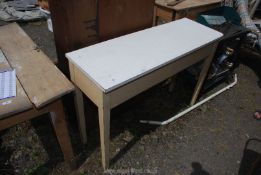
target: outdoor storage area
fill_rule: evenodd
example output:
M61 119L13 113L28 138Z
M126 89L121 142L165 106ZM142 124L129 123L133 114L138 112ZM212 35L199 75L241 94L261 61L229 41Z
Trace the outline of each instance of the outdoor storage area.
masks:
M18 2L0 0L0 169L0 174L61 174L98 175L102 174L203 175L261 175L261 69L260 8L260 1L208 1L186 0L181 1L167 0L94 0L64 1L52 0L32 1L22 0Z

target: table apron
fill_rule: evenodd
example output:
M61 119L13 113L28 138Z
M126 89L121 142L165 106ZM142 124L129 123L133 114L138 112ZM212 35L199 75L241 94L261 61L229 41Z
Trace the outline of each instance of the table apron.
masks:
M92 102L98 106L99 106L103 105L103 90L94 83L87 75L71 62L69 62L69 66L70 72L71 81L89 98Z

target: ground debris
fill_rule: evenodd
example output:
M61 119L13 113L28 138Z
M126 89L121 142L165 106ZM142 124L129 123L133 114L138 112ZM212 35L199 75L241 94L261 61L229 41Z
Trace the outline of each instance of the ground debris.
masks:
M14 169L18 174L30 174L43 164L48 160L48 155L43 147L43 146L38 136L35 132L35 130L32 126L30 122L25 122L20 124L19 124L9 129L2 137L3 142L2 143L1 148L5 148L7 150L13 150L10 157L7 161Z

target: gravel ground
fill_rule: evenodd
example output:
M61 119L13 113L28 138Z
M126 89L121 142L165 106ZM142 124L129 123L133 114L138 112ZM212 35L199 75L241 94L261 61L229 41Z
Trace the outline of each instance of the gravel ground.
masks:
M48 117L43 117L33 120L30 130L27 126L23 136L19 134L25 141L16 145L4 144L12 141L19 131L10 129L0 133L0 155L0 174L22 174L21 168L17 167L13 158L22 145L28 143L28 133L34 131L33 138L37 135L40 139L33 139L32 148L38 150L38 156L34 155L34 159L18 159L24 161L24 165L31 165L27 160L45 161L45 163L35 165L23 174L69 174L72 168L79 167L71 173L92 175L109 174L143 174L176 175L245 175L245 169L251 165L256 157L261 155L261 143L250 139L254 138L261 139L261 123L253 118L253 112L261 107L261 92L258 83L261 77L261 60L259 55L259 61L255 62L255 57L243 51L241 57L247 66L243 64L236 70L239 81L236 86L172 123L166 126L159 127L141 124L137 120L146 118L163 119L174 114L180 109L185 106L189 96L191 87L185 82L182 74L178 76L177 85L172 93L168 91L168 87L161 84L136 97L112 111L110 152L111 156L111 168L104 173L101 166L98 129L92 129L88 134L88 145L81 145L75 119L70 119L70 127L73 145L75 150L76 158L75 165L71 167L62 162L62 157ZM23 28L49 57L55 61L56 57L52 33L48 32L45 21L36 23L22 24ZM39 144L45 150L39 151ZM250 145L244 146L250 140ZM260 167L257 174L261 174ZM24 156L32 156L25 153ZM46 162L46 154L49 158Z

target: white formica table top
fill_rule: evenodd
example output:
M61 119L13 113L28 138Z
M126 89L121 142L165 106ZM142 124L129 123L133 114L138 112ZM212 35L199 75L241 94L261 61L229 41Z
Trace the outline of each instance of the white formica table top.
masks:
M190 53L219 39L223 34L186 18L184 18L179 20L127 35L94 45L66 54L66 56L74 65L80 69L98 86L106 93L126 84L168 64Z

